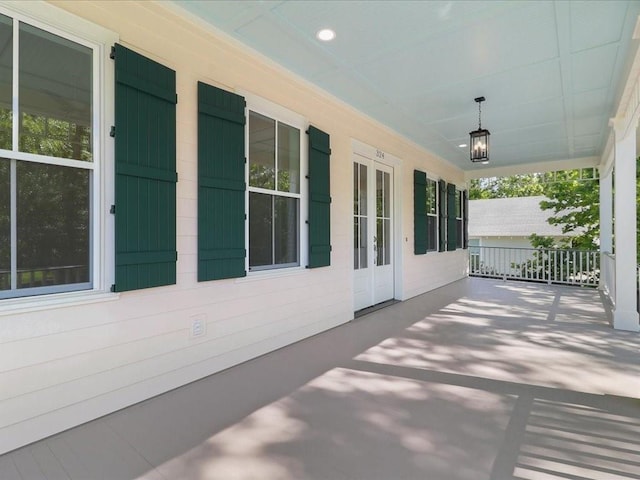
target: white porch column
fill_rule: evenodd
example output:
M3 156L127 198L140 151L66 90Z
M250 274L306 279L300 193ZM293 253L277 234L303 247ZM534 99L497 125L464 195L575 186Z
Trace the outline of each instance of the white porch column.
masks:
M599 179L599 197L600 205L599 209L600 227L600 236L599 240L600 250L600 289L605 291L605 283L607 283L606 287L610 288L609 284L613 279L608 277L609 273L606 266L607 259L605 257L605 253L613 253L613 204L612 167L607 169L601 169Z
M615 307L613 314L613 323L615 329L634 331L640 331L639 318L637 309L636 236L636 130L637 120L630 124L615 119L613 123L615 139L614 151L615 193L614 201L615 235Z
M613 205L612 172L610 171L605 174L601 173L599 180L600 220L600 248L601 252L612 253L613 241Z

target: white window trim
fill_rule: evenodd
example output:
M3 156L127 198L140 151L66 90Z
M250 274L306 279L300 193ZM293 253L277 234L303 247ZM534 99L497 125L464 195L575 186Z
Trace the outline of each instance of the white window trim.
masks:
M246 248L245 269L247 273L247 277L268 278L290 275L294 271L305 271L308 263L308 227L306 222L308 215L308 136L306 132L309 125L305 117L277 104L251 93L242 91L237 92L246 99L246 107L245 114L247 121L245 128L245 157L247 161L245 171L245 212L246 216L245 227L245 242ZM248 124L250 111L260 114L300 130L300 194L292 194L285 192L278 192L286 197L299 198L298 255L299 264L290 266L271 266L250 270L249 263L250 252L249 235L249 192L267 193L271 195L272 191L255 187L249 187L249 131Z
M91 22L76 16L43 1L19 2L0 0L0 13L93 49L94 53L93 60L93 159L90 166L85 162L52 158L44 156L8 151L2 151L16 160L35 161L45 160L49 163L67 166L79 166L93 171L90 188L91 206L90 260L92 269L92 289L62 293L48 293L37 296L16 297L0 300L0 315L17 313L61 306L67 306L117 298L118 294L108 293L115 271L114 220L106 207L114 202L114 146L108 134L109 127L114 124L114 91L115 77L113 61L109 57L110 47L120 39L117 34Z

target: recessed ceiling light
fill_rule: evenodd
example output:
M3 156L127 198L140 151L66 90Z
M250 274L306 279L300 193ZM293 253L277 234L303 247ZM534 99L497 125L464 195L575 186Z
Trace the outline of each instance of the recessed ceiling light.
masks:
M336 36L336 32L330 29L322 29L317 32L316 36L319 40L327 42L333 40Z
M463 148L469 146L465 143L464 143L457 145L461 148Z
M481 163L484 165L488 165L489 163L489 161L482 161Z

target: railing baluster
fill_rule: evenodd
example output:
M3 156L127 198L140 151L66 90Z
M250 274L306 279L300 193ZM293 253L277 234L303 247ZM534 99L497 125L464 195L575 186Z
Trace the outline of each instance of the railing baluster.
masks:
M598 286L600 275L602 275L603 283L609 291L613 290L613 275L609 260L601 266L600 253L596 251L537 248L493 247L474 246L469 248L469 275L505 279L575 285L580 286Z

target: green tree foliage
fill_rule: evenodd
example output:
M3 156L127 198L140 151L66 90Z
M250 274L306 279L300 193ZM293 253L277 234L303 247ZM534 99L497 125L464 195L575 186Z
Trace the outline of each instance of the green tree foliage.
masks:
M540 202L541 209L550 210L552 214L547 221L552 225L562 226L562 232L574 234L571 238L564 241L562 246L582 250L593 250L598 248L598 239L600 231L599 206L599 181L595 179L585 180L580 178L580 170L563 171L562 179L545 184L544 194L548 199Z
M560 248L560 246L554 241L553 237L536 235L536 233L532 233L528 238L531 244L535 248L540 248L547 249Z
M491 177L471 180L469 195L470 200L500 198L535 196L544 195L544 178L543 174L536 174L530 174L516 175L504 177Z

